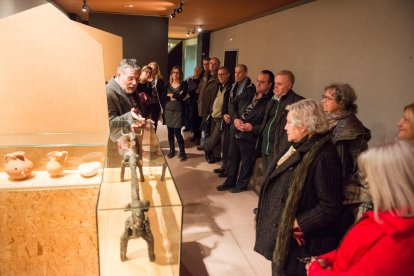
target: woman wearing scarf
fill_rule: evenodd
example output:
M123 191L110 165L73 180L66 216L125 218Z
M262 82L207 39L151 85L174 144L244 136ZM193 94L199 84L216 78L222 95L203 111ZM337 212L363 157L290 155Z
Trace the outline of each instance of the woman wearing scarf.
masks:
M342 218L341 236L344 236L346 232L353 223L361 217L364 212L372 208L371 199L367 187L363 185L358 176L357 158L361 152L366 150L368 147L367 143L371 137L370 130L365 127L356 116L357 110L357 106L355 102L357 98L355 91L349 84L334 83L326 87L322 99L322 105L329 122L332 133L332 141L340 157L342 165L342 172L344 192L344 211Z
M318 255L318 252L329 251L329 248L335 249L339 242L339 219L342 209L342 188L341 163L337 153L332 143L327 120L319 104L313 100L305 99L288 106L287 122L285 128L291 146L288 151L277 156L267 172L260 194L256 220L256 240L254 250L268 259L272 261L272 275L306 275L305 264L299 262L298 258Z

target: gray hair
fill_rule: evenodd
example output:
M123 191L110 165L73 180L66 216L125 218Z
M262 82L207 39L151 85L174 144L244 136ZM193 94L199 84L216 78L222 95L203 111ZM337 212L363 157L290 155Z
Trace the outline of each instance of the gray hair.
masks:
M310 136L317 133L326 133L329 128L328 121L324 112L320 105L316 101L312 99L304 99L287 106L286 109L291 113L292 119L292 124L298 127L302 127L307 130Z
M276 75L276 76L281 75L287 76L288 79L291 84L292 88L295 82L295 77L293 73L291 71L287 70L283 70L279 72Z
M373 201L375 218L378 222L381 222L378 215L378 211L388 211L400 216L414 216L414 172L413 168L414 160L414 144L410 141L401 139L396 141L373 147L359 155L358 160L358 166L360 170L367 178L371 196Z
M137 63L136 59L122 59L122 60L119 65L117 69L119 73L124 73L127 68L131 68L134 71L140 71L141 69L139 65Z
M354 89L348 84L346 83L333 83L325 87L325 91L329 90L333 90L333 94L332 94L336 102L341 106L342 110L342 111L346 111L356 115L357 111L357 106L355 103L356 99L357 101L357 96Z
M237 67L244 69L242 70L247 73L248 72L248 68L247 65L243 64L238 64L234 67L236 68Z

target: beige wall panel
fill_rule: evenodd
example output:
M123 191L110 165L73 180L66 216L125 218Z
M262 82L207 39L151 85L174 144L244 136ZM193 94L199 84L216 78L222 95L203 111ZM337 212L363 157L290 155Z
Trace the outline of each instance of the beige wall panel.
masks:
M102 46L52 5L46 4L8 17L0 19L0 32L4 38L0 46L0 81L1 85L0 100L0 125L3 133L75 132L108 133L108 126Z
M295 74L297 80L293 89L306 97L313 98L319 101L324 88L327 84L338 81L350 83L357 92L359 109L358 117L374 132L371 144L379 143L396 136L396 122L401 115L403 106L414 101L414 46L414 1L408 0L319 0L229 28L212 33L211 40L210 55L219 57L223 61L225 49L239 49L238 62L248 64L250 77L255 81L260 70L269 69L275 72L285 69L291 69Z
M21 192L0 192L0 275L99 275L96 221L96 212L95 208L99 190L99 186L92 186L88 188L65 190L44 190Z
M79 26L82 28L102 45L103 49L103 53L105 76L105 80L108 81L115 75L118 66L122 58L123 58L122 37L101 30L96 28L91 27L87 25L75 22Z

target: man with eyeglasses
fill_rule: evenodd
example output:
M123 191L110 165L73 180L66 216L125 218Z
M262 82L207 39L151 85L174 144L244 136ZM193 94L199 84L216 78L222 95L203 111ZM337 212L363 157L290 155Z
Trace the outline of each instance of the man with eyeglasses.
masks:
M220 67L218 70L218 79L220 84L217 90L213 94L210 103L208 112L211 116L210 137L207 146L205 147L206 155L210 157L208 163L212 164L221 161L222 142L224 138L223 135L225 131L225 126L223 123L223 103L228 101L228 97L231 86L229 70L225 67ZM223 167L227 166L226 165L227 155L227 149L223 149Z

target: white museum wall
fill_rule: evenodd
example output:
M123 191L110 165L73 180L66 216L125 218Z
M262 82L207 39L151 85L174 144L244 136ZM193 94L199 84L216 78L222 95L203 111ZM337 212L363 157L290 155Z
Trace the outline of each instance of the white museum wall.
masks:
M238 62L246 64L249 68L249 76L255 81L259 70L270 69L275 73L283 69L288 69L294 72L296 79L294 90L306 97L320 100L324 86L332 82L346 82L351 84L357 92L359 111L358 116L372 132L373 136L370 145L377 144L396 136L396 122L400 117L404 106L414 101L414 46L414 0L319 0L215 32L211 34L210 56L216 56L223 61L225 49L238 49Z

